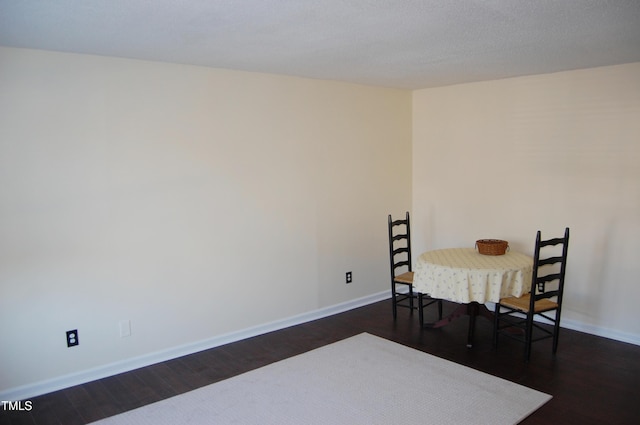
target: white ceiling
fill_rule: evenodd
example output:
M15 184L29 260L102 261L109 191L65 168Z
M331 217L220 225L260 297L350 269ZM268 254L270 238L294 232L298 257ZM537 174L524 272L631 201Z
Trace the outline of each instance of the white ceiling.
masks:
M0 45L130 58L344 81L372 85L413 89L640 61L640 0L0 0Z

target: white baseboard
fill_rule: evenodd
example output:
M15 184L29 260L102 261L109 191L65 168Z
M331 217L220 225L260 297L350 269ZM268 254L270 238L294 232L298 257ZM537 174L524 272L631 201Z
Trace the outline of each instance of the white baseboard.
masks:
M390 298L390 292L386 290L381 292L346 302L280 320L225 334L201 341L168 349L90 369L48 380L13 388L0 393L0 400L6 400L13 401L24 400L55 391L137 369L143 367L245 339L340 313Z
M218 336L205 340L168 349L133 358L49 380L10 389L0 393L0 400L9 400L13 401L24 400L40 395L125 372L223 345L300 324L319 319L384 300L390 297L389 290L381 292L346 302L276 321ZM640 346L640 336L586 324L575 321L563 319L561 323L562 327Z
M561 320L561 327L606 338L622 342L630 343L636 345L640 345L640 335L623 332L598 326L586 324L574 320L564 319Z

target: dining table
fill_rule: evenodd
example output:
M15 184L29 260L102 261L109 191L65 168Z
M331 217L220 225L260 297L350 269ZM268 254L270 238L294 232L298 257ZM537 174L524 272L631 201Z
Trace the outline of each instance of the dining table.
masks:
M414 270L414 291L427 295L432 298L445 300L460 304L454 311L436 322L423 324L421 319L421 325L430 328L438 328L446 325L458 318L467 315L469 316L467 347L471 348L473 344L476 317L481 316L493 321L494 315L484 304L488 302L496 303L503 297L520 297L530 291L532 275L533 258L526 254L509 250L502 255L485 255L472 248L449 248L427 251L418 256Z

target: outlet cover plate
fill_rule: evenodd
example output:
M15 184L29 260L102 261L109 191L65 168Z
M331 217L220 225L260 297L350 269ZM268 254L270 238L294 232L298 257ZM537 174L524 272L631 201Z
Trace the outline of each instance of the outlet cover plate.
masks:
M67 347L71 347L79 345L78 329L74 330L70 330L66 332Z

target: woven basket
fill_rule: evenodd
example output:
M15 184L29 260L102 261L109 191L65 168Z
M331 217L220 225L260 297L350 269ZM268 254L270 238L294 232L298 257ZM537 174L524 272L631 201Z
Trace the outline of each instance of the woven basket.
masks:
M493 239L481 239L476 241L476 246L480 254L487 255L504 255L508 248L508 242L503 240Z

